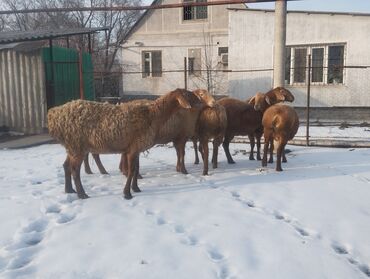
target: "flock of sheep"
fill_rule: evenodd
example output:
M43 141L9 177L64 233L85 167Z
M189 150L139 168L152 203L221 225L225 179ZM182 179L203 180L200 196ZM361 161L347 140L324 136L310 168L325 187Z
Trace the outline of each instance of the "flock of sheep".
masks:
M199 89L192 91L177 89L166 94L154 101L144 100L139 100L117 105L81 100L72 101L61 106L55 107L48 111L48 126L50 135L60 142L66 149L67 157L63 165L65 174L65 193L77 193L79 198L89 198L82 186L80 175L81 164L85 161L85 170L91 174L87 159L88 153L92 153L100 171L106 173L98 154L109 153L121 153L120 169L128 177L123 192L125 199L132 199L131 189L135 192L141 192L138 186L139 170L139 154L157 144L162 144L173 142L177 153L177 160L176 171L187 174L184 161L186 141L193 140L196 162L199 163L197 143L204 163L203 175L208 175L208 141L213 140L213 149L212 164L213 168L217 168L218 147L222 143L229 163L234 163L229 150L229 144L236 135L247 135L250 141L251 151L249 159L254 160L253 149L257 138L257 159L260 160L260 144L263 133L265 142L263 151L262 166L267 166L267 153L270 153L269 163L273 162L274 141L276 142L277 158L276 171L282 171L281 161L286 162L284 150L286 144L297 132L299 123L298 116L293 108L279 103L286 101L290 102L294 101L294 97L286 88L278 87L266 93L258 93L247 101L243 101L231 98L222 98L216 102L212 96L207 90ZM72 176L75 185L76 191L72 188Z

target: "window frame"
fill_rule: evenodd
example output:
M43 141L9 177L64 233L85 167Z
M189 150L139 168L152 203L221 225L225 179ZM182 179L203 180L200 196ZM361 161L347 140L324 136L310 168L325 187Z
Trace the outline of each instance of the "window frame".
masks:
M306 68L308 65L308 55L311 55L311 66L312 68L313 56L312 58L313 50L314 49L324 48L323 54L322 77L322 81L314 82L312 81L313 77L313 71L311 67L311 75L310 79L312 85L333 86L334 85L346 85L346 71L344 67L342 70L342 83L328 83L329 59L329 47L338 46L343 47L343 68L346 64L346 55L347 47L346 43L328 43L326 44L318 44L296 45L286 45L286 51L290 51L290 56L287 53L286 58L290 57L290 69L288 72L286 69L286 73L290 73L289 78L285 76L285 81L289 80L289 83L284 83L288 86L307 86L307 71L306 69L305 80L304 82L295 82L294 77L295 68L294 70L295 54L295 49L300 49L304 48L307 50L306 59Z
M142 62L141 60L142 66L142 78L155 78L162 77L163 71L163 69L162 64L163 66L162 59L162 50L142 50L141 54L142 58ZM153 54L155 52L160 53L160 71L154 71L153 68L154 62L154 58L155 58ZM149 71L146 71L146 67L145 63L148 62L149 62ZM146 61L145 55L148 54L149 54L149 59L150 60Z
M202 48L188 48L187 53L188 54L187 56L188 72L189 76L200 77L202 74ZM195 55L190 55L192 51L197 51L199 56L198 57ZM199 58L199 63L195 62L198 60L195 58ZM190 59L192 59L192 63L190 63ZM191 68L192 65L192 70Z

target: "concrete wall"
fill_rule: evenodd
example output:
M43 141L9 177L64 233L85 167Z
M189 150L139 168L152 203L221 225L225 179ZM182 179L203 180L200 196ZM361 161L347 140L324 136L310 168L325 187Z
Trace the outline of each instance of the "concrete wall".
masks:
M45 83L42 59L39 51L28 53L23 53L10 50L1 50L0 55L0 126L7 126L12 131L21 132L26 134L41 133L46 126L46 106Z
M139 72L135 74L123 74L123 91L120 95L129 94L155 94L160 95L178 87L184 87L184 57L188 57L188 49L195 48L202 48L202 68L205 68L205 48L212 53L206 56L212 60L212 65L214 69L225 69L225 66L219 64L218 47L228 47L228 6L208 6L208 18L200 20L190 20L184 21L182 18L182 8L173 9L153 10L149 12L145 18L139 23L126 42L122 46L121 55L124 66L124 71ZM162 77L149 77L143 78L141 73L142 69L142 59L141 55L142 51L152 51L155 50L162 50ZM228 91L227 84L227 73L214 73L215 89L215 94L224 94ZM201 87L207 88L206 75L203 71L201 77L190 76L188 82L188 89ZM178 0L167 0L160 4L178 3ZM177 72L165 72L167 71L179 71ZM236 7L242 7L240 4Z
M370 16L313 13L305 12L287 12L287 45L299 45L345 43L345 65L370 65L370 52L368 46L370 42ZM229 69L235 70L254 69L267 69L272 68L273 64L274 13L270 11L252 10L230 10L229 37ZM318 107L347 106L370 106L370 69L344 69L344 84L312 85L311 90L311 105ZM245 99L259 91L265 92L272 87L272 71L264 72L238 73L229 73L229 94L235 97ZM287 86L296 97L295 106L304 106L306 102L306 86L302 85L298 86Z

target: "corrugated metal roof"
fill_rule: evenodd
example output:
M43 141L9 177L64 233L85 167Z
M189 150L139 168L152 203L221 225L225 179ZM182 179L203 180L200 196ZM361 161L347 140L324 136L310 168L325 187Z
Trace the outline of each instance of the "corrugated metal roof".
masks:
M75 35L79 35L83 34L94 33L100 31L108 30L110 28L104 27L98 28L73 28L55 29L51 30L51 29L42 30L22 31L0 32L0 44L8 44L17 42L32 41L50 39Z

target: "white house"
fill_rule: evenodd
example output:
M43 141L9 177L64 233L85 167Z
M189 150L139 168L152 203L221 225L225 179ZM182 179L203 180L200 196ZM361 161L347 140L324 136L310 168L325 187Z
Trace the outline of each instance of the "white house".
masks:
M148 94L161 95L177 87L185 87L185 79L184 70L186 61L189 72L187 83L189 89L199 87L208 88L216 94L225 94L227 90L227 73L222 71L228 69L228 43L229 5L221 6L203 6L166 9L147 10L126 37L126 41L122 46L121 54L124 72L123 77L122 95ZM155 0L152 5L179 3L179 0ZM207 1L205 0L184 0L185 3ZM245 5L233 5L233 7L245 7Z
M286 42L287 48L286 87L292 91L296 98L295 106L302 107L306 105L307 80L306 69L308 65L308 57L310 53L312 60L311 91L311 106L316 107L370 107L370 68L355 68L351 66L370 66L370 14L325 12L287 11L287 27ZM259 91L264 92L272 88L273 80L272 70L273 64L274 25L274 10L238 9L230 9L229 20L229 69L233 71L229 73L229 95L241 99L245 99ZM262 70L260 71L244 71L246 70Z

